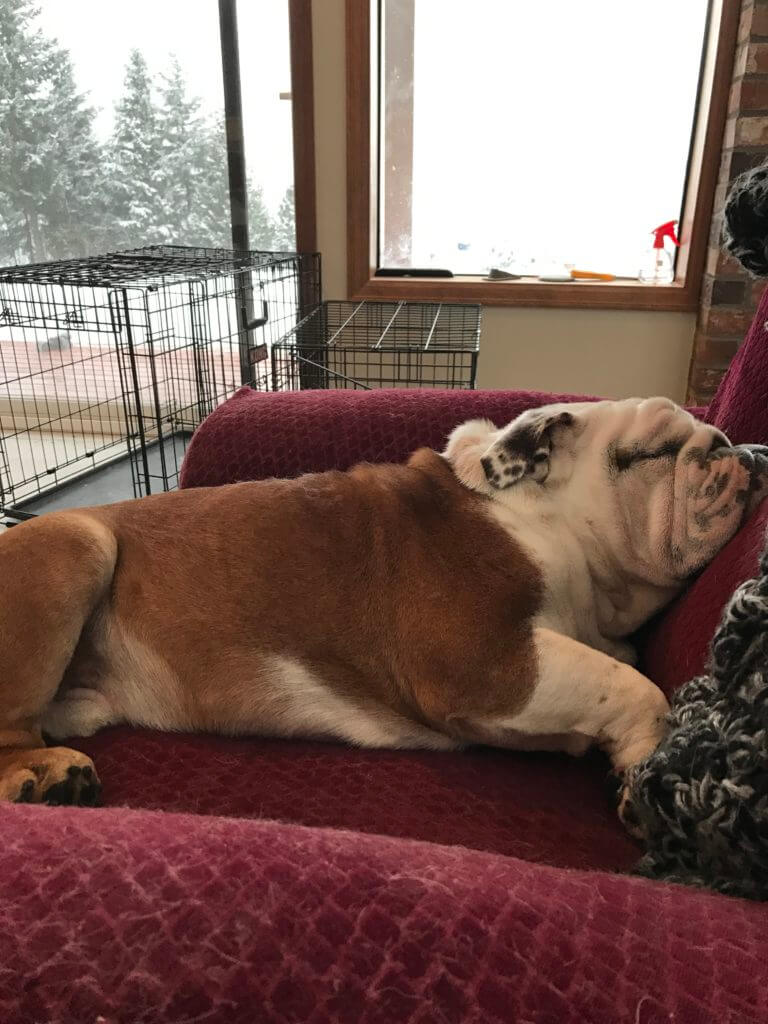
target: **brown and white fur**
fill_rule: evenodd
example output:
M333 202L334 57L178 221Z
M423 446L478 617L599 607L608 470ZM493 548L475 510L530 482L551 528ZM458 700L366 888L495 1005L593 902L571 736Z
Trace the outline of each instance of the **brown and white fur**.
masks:
M332 738L368 747L452 749L475 741L520 749L559 749L578 754L596 742L620 772L649 753L661 737L667 704L659 689L632 667L624 638L679 590L687 576L723 544L723 522L736 530L744 509L737 499L750 475L734 457L727 486L706 497L714 471L703 453L728 441L664 399L550 407L526 414L501 432L485 421L457 427L443 456L421 449L404 466L362 465L351 470L164 494L103 507L52 513L6 531L0 543L0 800L94 803L99 783L91 760L67 747L44 746L43 733L58 741L122 722L155 729ZM697 439L698 468L661 526L606 517L601 487L622 457L643 474L641 451L659 478L674 476L675 459ZM649 446L662 435L678 445L649 457ZM717 505L721 528L708 534L706 511ZM677 551L686 530L696 542Z

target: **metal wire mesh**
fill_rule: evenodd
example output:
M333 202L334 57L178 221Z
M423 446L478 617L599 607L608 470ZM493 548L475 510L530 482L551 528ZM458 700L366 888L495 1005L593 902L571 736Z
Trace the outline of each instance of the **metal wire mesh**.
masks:
M275 391L314 388L372 389L381 387L400 388L452 388L471 389L475 387L481 320L481 306L443 303L325 301L298 323L272 348L272 386Z
M320 262L318 254L242 252L174 246L155 246L80 260L0 269L0 509L7 513L79 476L122 458L129 459L135 496L176 487L181 459L189 436L202 419L243 384L266 390L271 385L269 352L273 344L315 307L320 297Z

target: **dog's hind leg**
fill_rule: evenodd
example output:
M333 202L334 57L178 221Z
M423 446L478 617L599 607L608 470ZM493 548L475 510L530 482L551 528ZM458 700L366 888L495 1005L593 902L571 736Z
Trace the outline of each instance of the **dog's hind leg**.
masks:
M45 747L40 725L45 711L57 692L86 623L109 590L117 557L117 543L109 529L87 513L67 512L46 515L15 527L0 536L0 800L55 803L96 803L100 786L93 763L85 755L65 747Z

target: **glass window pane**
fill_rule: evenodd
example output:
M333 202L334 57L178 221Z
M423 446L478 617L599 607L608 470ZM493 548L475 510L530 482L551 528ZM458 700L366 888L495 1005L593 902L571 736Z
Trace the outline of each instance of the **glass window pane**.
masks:
M288 0L270 0L266 4L240 1L237 6L246 161L249 179L249 220L251 248L284 251L295 250L295 224L293 186L293 153L290 50Z
M231 247L231 238L218 6L215 0L136 0L123 4L94 0L2 0L0 12L0 265L58 259L160 243ZM291 107L290 72L287 0L272 0L267 4L239 3L241 69L251 220L251 248L294 249Z
M2 170L0 260L5 263L46 260L156 243L230 245L229 212L217 4L212 0L196 4L193 19L186 0L135 0L130 4L105 3L101 0L45 0L40 4L6 3L1 6L2 36L15 38L14 48L4 47L6 61L0 97L2 148L13 155ZM3 100L11 104L15 115L9 118Z
M641 5L624 0L552 0L545 4L487 0L450 4L440 0L383 0L381 147L380 265L445 267L459 273L484 273L491 266L537 271L544 264L564 264L597 271L635 275L650 244L652 228L680 216L708 5L706 0L647 0Z

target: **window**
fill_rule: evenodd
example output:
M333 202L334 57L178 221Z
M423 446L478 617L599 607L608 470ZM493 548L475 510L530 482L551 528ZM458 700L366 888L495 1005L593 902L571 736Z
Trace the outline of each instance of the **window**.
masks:
M393 181L379 191L379 263L384 266L446 267L455 273L482 274L494 266L523 272L565 264L635 276L654 227L680 217L693 122L708 0L647 0L640 6L625 0L550 0L545 4L482 0L472 4L447 4L442 0L382 0L381 80L382 99L380 176Z
M259 60L242 60L242 117L251 249L295 249L294 155L311 160L311 138L295 155L292 121L291 49L308 50L309 8L307 0L275 0L268 4L238 3L234 0L136 0L124 5L98 0L4 0L0 4L0 204L0 265L45 261L159 243L231 247L230 190L223 81L239 58L234 36L230 65L221 54L220 13L240 14L239 36L242 53L258 50ZM293 98L304 110L311 99L305 91ZM311 88L311 79L302 76L301 89ZM310 180L302 171L302 186Z
M738 19L738 6L698 0L650 0L639 6L626 0L554 0L546 4L492 0L447 4L439 0L381 0L370 5L348 1L348 112L351 142L349 232L351 292L359 295L474 298L501 303L695 308L705 251ZM652 243L651 229L677 219L682 242L674 283L666 287L639 284L636 276ZM627 278L610 283L544 285L537 276L572 267ZM447 270L459 278L453 282L374 276L380 270ZM482 280L492 266L525 276L521 283L487 284Z

